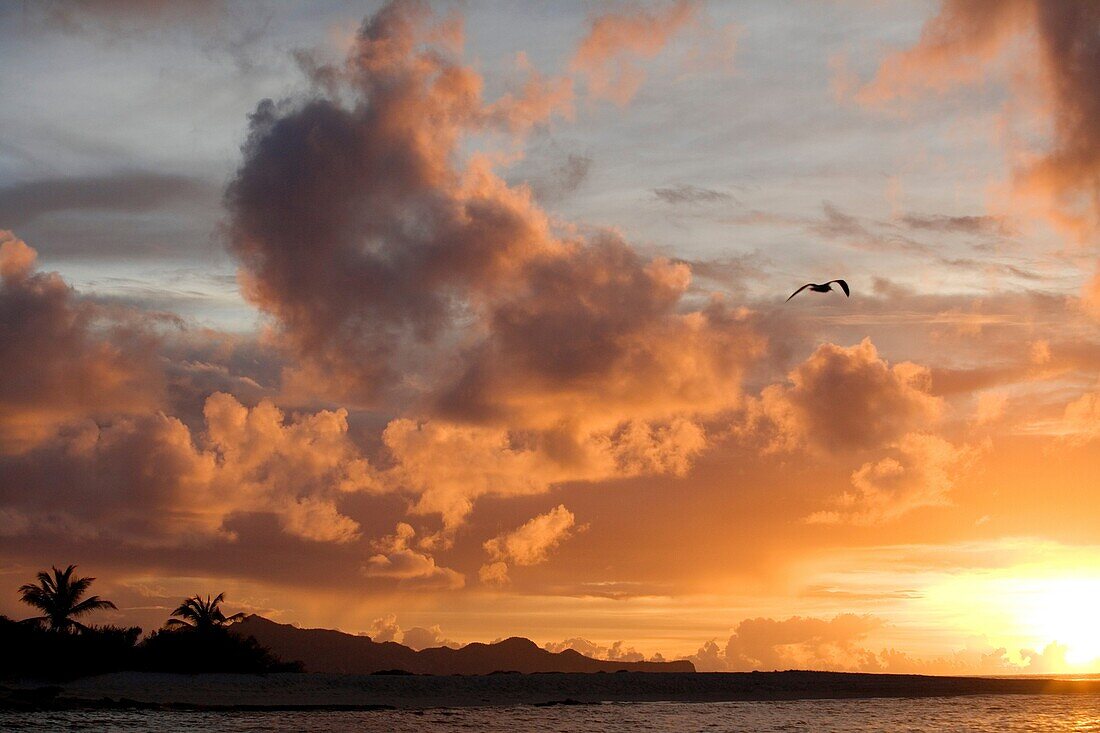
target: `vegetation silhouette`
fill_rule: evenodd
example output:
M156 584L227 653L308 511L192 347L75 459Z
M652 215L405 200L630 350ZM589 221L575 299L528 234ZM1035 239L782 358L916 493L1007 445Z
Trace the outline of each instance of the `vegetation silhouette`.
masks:
M186 599L172 613L164 628L150 635L142 644L142 668L151 671L164 671L188 673L213 672L257 673L284 671L301 671L302 664L281 662L251 636L244 637L231 632L228 627L245 616L239 613L226 618L220 608L225 594L220 593L216 596L203 599L199 594Z
M107 609L118 610L114 603L94 596L81 600L95 578L89 577L73 577L74 565L69 565L63 572L56 567L52 567L53 575L41 570L37 575L38 584L25 584L19 588L22 602L43 611L44 615L27 619L26 622L46 625L51 631L71 633L88 629L74 618L93 611Z
M203 597L197 595L184 600L173 612L163 628L141 640L142 628L86 625L74 619L97 610L117 609L113 603L95 596L84 598L94 578L72 576L76 566L70 565L64 571L52 566L52 575L44 570L37 575L38 583L22 585L19 589L22 601L42 611L43 615L16 621L0 615L0 677L26 677L59 680L125 670L188 673L220 672L257 673L302 671L301 662L284 663L250 636L246 637L232 632L229 628L242 614L226 617L220 607L225 594Z
M166 622L165 627L181 629L186 628L201 631L209 631L216 628L225 626L245 618L245 613L237 613L227 618L220 609L220 605L224 600L224 593L220 593L214 597L207 596L205 602L198 594L187 599L169 615L173 617Z

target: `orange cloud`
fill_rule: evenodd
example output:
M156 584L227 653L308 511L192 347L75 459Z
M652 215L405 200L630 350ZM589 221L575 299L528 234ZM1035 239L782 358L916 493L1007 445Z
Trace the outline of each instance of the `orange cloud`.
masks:
M99 307L79 299L57 273L40 273L35 270L36 252L11 233L0 229L0 362L5 366L0 386L0 454L25 452L53 436L66 424L97 416L134 414L156 409L163 402L164 383L157 362L158 341L143 324L126 312Z
M1100 436L1100 391L1083 394L1077 399L1066 405L1064 412L1064 422L1070 440L1077 443L1085 443Z
M804 669L903 674L961 675L1017 674L1023 672L1034 674L1064 673L1066 647L1052 641L1041 652L1025 648L1018 651L1019 662L1013 660L1005 647L992 647L984 637L970 638L963 648L944 656L920 657L892 648L885 648L878 652L869 647L870 639L888 628L885 620L871 615L841 614L829 619L795 616L783 620L759 617L740 622L724 645L713 639L703 644L696 653L688 658L700 672Z
M888 444L908 432L927 427L937 421L943 409L942 400L930 393L931 382L929 369L910 362L891 365L882 358L868 337L859 344L847 348L825 343L788 375L788 384L770 385L750 408L750 421L770 437L772 449L804 446L828 451L873 448Z
M792 617L782 621L769 618L746 619L738 624L723 648L713 641L707 643L690 659L699 671L732 671L806 669L864 670L875 655L859 645L868 635L882 627L883 621L872 616L843 614L828 620L814 618Z
M414 528L405 523L397 523L394 534L378 540L374 543L378 553L369 557L362 570L369 577L393 578L405 584L426 588L458 589L466 583L464 575L451 569L437 565L433 557L425 553L419 552L411 548L410 544L416 534Z
M664 426L629 422L612 430L575 435L569 432L534 435L500 428L472 426L437 420L419 423L404 418L392 420L383 433L383 440L396 462L381 477L387 488L417 496L413 511L422 514L438 513L448 531L460 525L472 509L474 501L484 495L515 496L538 494L564 481L597 481L615 477L668 473L683 473L706 444L702 427L680 420Z
M462 156L460 143L466 135L498 129L515 132L566 111L566 88L533 75L523 92L486 103L480 76L459 61L453 44L437 48L428 8L401 3L388 5L364 23L343 67L313 67L330 93L301 106L265 102L255 112L244 162L229 191L232 247L242 263L240 275L247 297L275 318L278 340L297 361L285 374L284 391L291 398L341 399L357 406L396 406L382 440L396 463L383 480L389 489L415 495L414 512L440 514L447 529L458 526L479 496L539 493L557 482L660 473L683 474L707 444L702 419L739 405L741 375L764 348L749 315L716 300L702 306L686 303L692 274L687 264L642 257L613 232L585 238L558 234L525 187L512 188L495 172L491 155ZM677 19L693 12L686 3L674 11Z
M559 653L566 650L572 650L590 658L626 662L638 662L647 660L645 655L631 647L625 646L625 642L618 640L606 646L592 642L581 637L575 637L558 642L551 642L544 644L543 648L553 653ZM663 657L658 653L652 657L650 661L663 661Z
M345 413L323 411L289 421L268 401L249 410L228 394L212 394L206 403L206 431L196 437L180 419L157 414L117 419L104 426L83 422L3 464L4 475L16 482L6 498L37 526L48 527L58 516L79 534L101 535L147 545L174 545L215 538L233 539L224 523L235 514L257 512L274 514L287 534L317 542L346 542L358 537L358 524L340 512L337 503L346 492L377 490L371 469L348 438Z
M541 563L547 560L549 552L571 536L575 523L575 517L563 504L546 513L538 515L513 531L488 540L483 545L492 562L482 567L479 576L483 582L503 583L508 580L506 563L510 562L516 565L527 566Z
M588 33L578 46L570 66L584 78L591 98L608 98L622 107L637 93L646 75L635 60L655 57L680 29L695 19L698 5L691 0L678 0L659 10L648 10L638 6L625 7L620 10L598 15L591 20Z
M846 493L837 499L837 509L817 512L806 518L807 522L825 524L845 523L871 525L894 520L911 511L923 507L949 505L948 494L953 487L957 476L964 472L980 451L969 446L958 447L938 436L920 433L909 433L891 446L891 455L874 462L865 463L850 477L856 493Z
M396 615L391 613L374 620L368 632L368 636L377 643L394 642L402 644L416 650L442 647L459 648L463 645L446 637L443 633L440 625L436 624L429 627L412 627L404 629L398 624Z

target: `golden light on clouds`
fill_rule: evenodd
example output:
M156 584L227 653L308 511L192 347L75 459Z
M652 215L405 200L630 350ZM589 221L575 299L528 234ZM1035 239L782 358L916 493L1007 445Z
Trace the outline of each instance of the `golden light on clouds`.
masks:
M1100 670L1100 636L1089 619L1100 604L1100 279L1099 5L1092 0L827 4L799 14L760 4L657 0L604 6L384 3L363 19L326 4L309 17L273 5L268 29L230 12L217 27L170 13L155 20L175 29L154 44L140 34L116 44L93 6L74 5L62 30L30 3L16 25L0 3L0 67L27 81L28 103L0 113L0 583L15 588L42 566L77 562L122 609L112 621L154 627L182 593L230 591L234 602L282 620L432 644L525 635L543 644L601 655L685 657L707 671L814 666L847 670L982 674ZM802 283L840 277L853 291L783 298ZM0 614L20 616L17 600L0 587Z

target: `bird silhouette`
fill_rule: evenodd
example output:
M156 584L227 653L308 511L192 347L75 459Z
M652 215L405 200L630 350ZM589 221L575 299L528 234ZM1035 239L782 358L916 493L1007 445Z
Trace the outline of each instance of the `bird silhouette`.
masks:
M788 297L787 302L799 293L808 288L814 292L826 293L832 291L831 284L837 282L847 297L850 297L850 290L848 285L843 279L836 279L822 284L808 283L797 290Z

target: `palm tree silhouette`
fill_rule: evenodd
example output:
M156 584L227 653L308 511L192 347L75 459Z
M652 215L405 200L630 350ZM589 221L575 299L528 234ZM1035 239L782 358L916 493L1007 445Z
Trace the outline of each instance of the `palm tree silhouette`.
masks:
M165 623L165 628L188 629L199 631L207 631L226 626L245 617L245 613L238 613L228 617L223 614L219 606L224 600L224 592L212 598L208 596L204 601L199 594L188 598L177 608L170 615L177 618L171 618Z
M76 565L69 565L64 572L52 566L53 577L46 571L42 571L37 574L38 584L25 584L19 588L22 602L43 611L44 615L27 619L25 621L48 625L52 631L65 632L84 631L88 628L73 618L96 610L109 609L117 609L114 603L94 596L81 600L95 578L89 577L71 577Z

